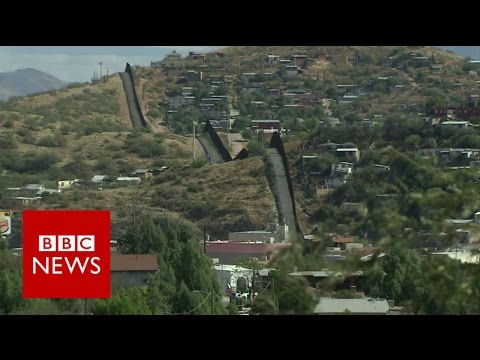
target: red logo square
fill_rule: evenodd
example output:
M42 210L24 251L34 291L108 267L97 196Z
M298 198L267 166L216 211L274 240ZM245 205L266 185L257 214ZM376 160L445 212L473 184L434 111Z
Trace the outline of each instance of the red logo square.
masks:
M23 210L23 298L110 298L110 210Z

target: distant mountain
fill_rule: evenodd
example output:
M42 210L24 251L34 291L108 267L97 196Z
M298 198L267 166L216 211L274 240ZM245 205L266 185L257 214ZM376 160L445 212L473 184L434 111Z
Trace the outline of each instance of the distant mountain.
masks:
M0 100L3 100L13 96L24 96L47 91L60 89L69 84L53 76L41 71L29 68L27 69L22 69L11 72L0 73Z
M437 46L437 48L454 52L458 55L465 57L469 57L473 59L480 59L480 46Z

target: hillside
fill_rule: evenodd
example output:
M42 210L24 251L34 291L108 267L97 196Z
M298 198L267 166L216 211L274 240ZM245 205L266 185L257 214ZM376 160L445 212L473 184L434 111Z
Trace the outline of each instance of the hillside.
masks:
M81 180L81 186L45 197L36 207L45 209L54 208L108 208L112 210L112 219L117 222L126 218L126 209L140 202L142 211L167 213L191 223L200 235L203 230L203 222L207 219L207 230L213 237L225 238L228 232L245 228L263 229L267 223L275 221L275 205L264 174L264 165L260 158L229 164L224 167L211 167L204 165L206 158L200 145L196 144L197 162L192 164L192 139L184 136L166 133L149 133L133 132L122 84L118 74L113 74L105 83L78 85L62 90L26 97L17 97L0 104L0 116L2 156L0 160L0 188L21 187L30 183L40 183L51 189L57 186L57 181L77 178ZM137 185L110 183L94 186L86 185L95 174L104 174L111 177L128 176L137 169L149 169L167 166L167 170ZM23 192L4 192L0 197L27 195ZM208 214L215 214L215 218L208 219Z
M29 68L27 69L22 69L11 72L0 73L0 100L4 100L14 96L22 96L54 90L60 89L65 87L67 83L53 76L41 71Z
M60 179L79 178L87 180L97 173L113 176L128 176L136 169L169 166L168 171L136 185L104 184L102 193L92 189L83 189L86 193L67 191L42 203L41 207L111 207L116 218L132 198L132 193L141 194L143 206L152 211L167 211L192 223L200 233L205 220L209 232L221 238L232 230L258 230L275 220L274 199L266 181L263 150L268 144L268 138L250 132L251 119L278 119L286 132L285 141L295 187L299 221L306 234L317 224L310 216L322 205L305 194L297 174L299 147L322 140L318 135L338 127L338 141L349 142L348 136L367 123L382 127L385 118L396 112L425 116L428 101L441 101L446 105L461 105L464 99L478 89L478 79L464 59L451 53L429 47L297 47L234 47L217 50L201 59L183 58L172 63L166 61L147 67L133 66L136 88L140 104L154 133L133 133L122 83L118 74L111 75L105 83L76 85L65 89L28 97L19 97L0 104L1 143L4 156L0 159L1 185L13 187L42 182L51 187ZM191 141L192 121L197 121L197 133L202 131L205 118L214 121L218 129L228 123L228 118L234 120L232 130L251 138L248 147L251 159L226 164L202 165L206 159L199 144L195 144L198 162L191 162ZM366 137L359 145L362 151L371 145ZM293 63L297 69L293 75L286 70Z

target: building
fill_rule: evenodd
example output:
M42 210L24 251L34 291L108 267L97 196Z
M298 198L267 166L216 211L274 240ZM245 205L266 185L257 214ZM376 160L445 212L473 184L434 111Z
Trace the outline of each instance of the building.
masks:
M202 52L189 52L189 58L195 60L205 60L206 56L206 54Z
M79 179L76 179L72 180L59 180L57 183L57 188L60 189L66 189L70 188L75 184L79 182Z
M279 120L252 120L251 123L252 123L251 127L252 133L257 134L262 129L264 133L268 133L281 132L282 128Z
M283 69L282 70L282 78L286 80L293 80L298 78L299 70L297 65L285 65Z
M17 196L15 197L10 197L3 200L3 204L4 203L6 207L10 207L13 209L21 209L25 207L34 205L38 204L41 200L41 197L36 196L34 197L29 197Z
M472 125L467 121L445 121L440 124L441 126L457 128L458 129L467 129L467 128Z
M321 315L338 315L348 313L348 314L363 315L385 315L389 313L390 307L388 301L385 299L363 298L359 299L339 299L322 297L316 307L315 306L314 314Z
M234 232L230 232L228 236L228 240L232 242L260 242L269 243L278 242L282 242L286 241L288 230L288 225L269 224L266 230L254 231Z
M252 269L249 269L235 265L217 264L213 266L215 271L216 271L219 282L224 294L230 295L236 293L240 290L238 285L242 282L248 287L250 287L252 281L253 273Z
M337 148L335 152L335 154L338 158L343 159L350 162L357 162L360 158L360 151L357 147L353 147L351 148Z
M120 182L136 183L140 183L141 182L141 178L139 177L119 177L115 179L117 180L115 181Z
M91 180L92 183L96 183L97 184L101 183L106 179L109 177L106 175L94 175L92 179Z
M304 68L308 60L308 56L304 54L296 54L292 56L293 62L296 66L303 68Z
M291 243L275 243L253 242L223 241L211 241L205 243L206 254L211 258L215 258L219 260L219 262L226 264L234 264L241 260L252 259L256 259L260 261L270 261L280 250L291 246Z
M180 63L181 59L181 54L177 53L174 49L171 53L166 55L164 59L164 63L169 65L171 64L175 64Z
M136 169L131 175L135 176L133 177L138 177L142 179L147 179L151 177L153 177L153 170L151 169Z
M353 163L347 162L336 163L331 165L331 172L329 177L325 179L325 184L327 187L331 187L335 188L345 184L353 169Z
M28 184L23 187L24 191L25 190L36 192L39 192L37 191L41 190L45 189L45 186L41 184Z
M112 254L110 258L111 266L111 285L112 289L120 287L145 287L147 284L150 278L158 269L158 264L156 255L149 254L141 255L116 255Z

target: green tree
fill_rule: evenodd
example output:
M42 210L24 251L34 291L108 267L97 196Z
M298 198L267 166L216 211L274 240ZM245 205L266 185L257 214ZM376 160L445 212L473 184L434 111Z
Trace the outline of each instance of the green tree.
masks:
M315 306L317 302L314 296L307 291L308 285L305 279L300 279L289 276L286 271L276 270L269 273L269 285L254 301L252 305L252 312L264 315L275 315L312 314Z
M4 251L0 251L0 313L8 314L20 307L23 302L22 295L21 263L19 258L11 254Z
M116 290L109 299L96 299L92 306L92 313L95 315L144 315L151 314L151 311L148 305L146 294L144 289L134 288L124 289L126 288L121 288Z

